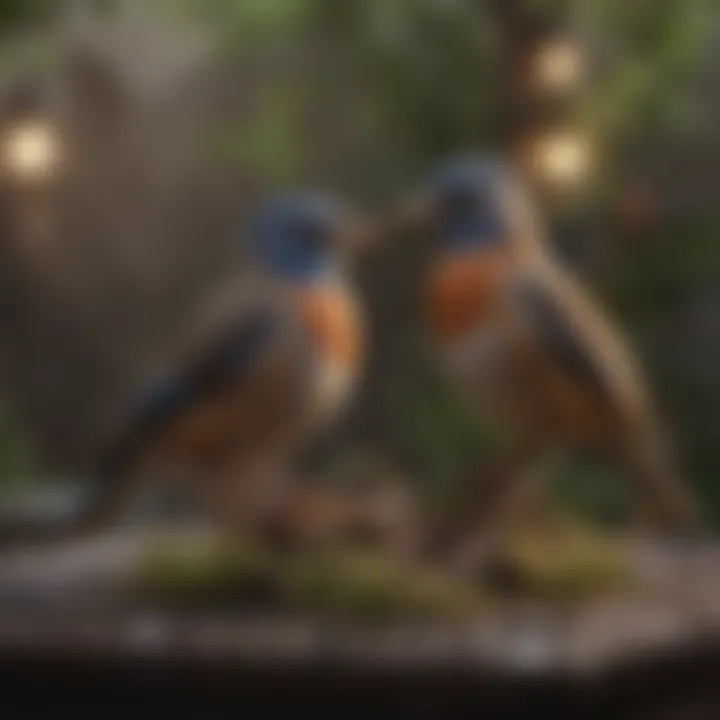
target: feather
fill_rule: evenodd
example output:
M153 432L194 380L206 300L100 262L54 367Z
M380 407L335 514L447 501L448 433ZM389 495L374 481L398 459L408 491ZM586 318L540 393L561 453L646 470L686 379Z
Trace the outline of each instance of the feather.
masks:
M604 358L594 355L602 350L593 346L588 340L587 334L573 322L573 318L557 296L550 291L543 283L532 277L525 276L515 286L513 296L544 348L558 365L584 385L606 399L613 397L613 390L610 386L604 369L600 364Z
M221 390L226 386L240 382L250 374L259 355L267 345L273 332L278 328L279 316L269 310L256 310L225 331L212 346L199 353L184 369L152 385L143 395L126 432L105 458L103 464L103 475L114 476L123 471L152 439L156 433L193 404Z

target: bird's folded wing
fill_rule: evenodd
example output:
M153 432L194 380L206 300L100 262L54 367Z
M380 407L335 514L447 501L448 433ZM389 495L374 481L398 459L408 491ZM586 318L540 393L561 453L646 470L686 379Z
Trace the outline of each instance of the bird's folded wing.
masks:
M178 361L176 366L163 377L149 384L130 414L127 430L105 459L105 469L112 472L129 457L138 453L158 432L183 414L215 398L222 398L224 393L235 392L245 384L249 397L257 398L259 394L253 382L270 366L285 368L296 374L294 380L298 381L309 356L308 344L287 309L277 304L260 302L256 304L246 304L241 313L226 317L224 323L216 323L211 334L205 332L202 345L194 342Z
M620 338L588 295L568 277L564 277L559 271L550 268L539 272L522 276L512 288L512 299L533 338L560 368L609 403L622 405L628 409L644 407L645 400L637 369Z

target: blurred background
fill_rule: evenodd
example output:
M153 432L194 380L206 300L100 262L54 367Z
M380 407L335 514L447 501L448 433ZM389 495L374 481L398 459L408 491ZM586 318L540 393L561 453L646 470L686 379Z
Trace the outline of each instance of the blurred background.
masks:
M371 211L383 208L448 153L477 148L508 152L523 163L541 195L555 248L598 294L631 336L679 443L682 459L715 524L720 519L720 276L720 135L720 12L715 0L96 0L5 0L0 15L0 490L62 487L83 477L88 461L111 434L142 378L165 359L195 303L242 260L242 225L249 211L272 191L298 184L325 187L345 194ZM371 319L372 352L361 395L350 420L322 452L324 472L335 479L398 470L433 504L451 501L469 469L493 443L492 430L467 417L427 353L419 312L420 283L427 250L420 242L397 241L357 269ZM624 513L623 484L607 471L580 460L557 480L558 499L595 516L614 518Z

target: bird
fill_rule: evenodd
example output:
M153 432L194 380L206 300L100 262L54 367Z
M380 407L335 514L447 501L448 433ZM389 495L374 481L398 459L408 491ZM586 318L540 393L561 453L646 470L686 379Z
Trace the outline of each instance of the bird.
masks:
M95 482L89 499L76 518L65 527L61 536L75 538L98 532L115 521L132 497L153 477L189 478L214 524L228 532L245 531L272 506L287 485L287 468L306 443L341 419L350 406L362 372L365 347L365 317L350 275L352 261L370 235L360 215L337 197L318 191L289 191L272 198L249 220L247 237L248 262L244 270L217 288L198 309L189 324L192 329L172 353L172 361L144 384L114 440L108 444L96 465Z
M510 163L490 154L471 153L442 160L426 183L397 204L393 222L405 229L423 230L432 236L436 247L426 275L425 318L432 344L447 374L471 406L498 429L503 441L500 465L512 469L502 474L475 520L476 529L457 552L457 563L469 568L491 557L520 516L520 510L541 496L552 465L577 452L591 452L616 467L639 494L641 504L653 525L674 534L700 526L698 507L670 449L669 435L629 342L596 297L554 256L529 186Z

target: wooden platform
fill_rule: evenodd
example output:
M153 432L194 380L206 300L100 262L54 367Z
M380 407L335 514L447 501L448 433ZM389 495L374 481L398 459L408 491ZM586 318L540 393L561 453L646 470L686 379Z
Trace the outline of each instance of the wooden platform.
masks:
M107 695L187 698L187 707L203 696L221 704L233 698L262 703L264 708L280 707L292 697L296 707L342 708L374 699L375 707L445 709L468 707L495 712L491 717L527 717L528 710L543 708L563 717L578 717L604 709L599 717L720 718L720 550L712 546L679 553L651 546L629 548L646 578L644 593L567 608L531 602L505 604L461 626L407 624L372 628L296 617L244 616L231 613L167 613L127 603L118 592L118 575L147 546L145 534L129 532L42 552L14 551L0 557L0 660L3 664L2 683L15 698L47 690L68 701L82 697L89 703L88 687Z

